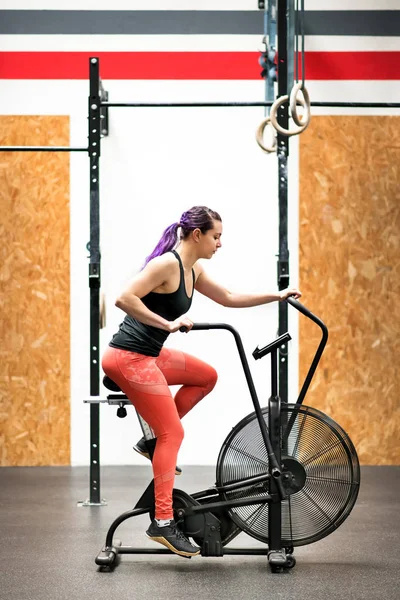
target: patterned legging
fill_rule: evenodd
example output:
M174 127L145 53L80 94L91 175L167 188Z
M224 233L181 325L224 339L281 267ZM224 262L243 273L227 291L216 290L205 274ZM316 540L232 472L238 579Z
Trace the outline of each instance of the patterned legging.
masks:
M173 519L172 495L177 457L184 435L181 419L205 396L214 388L217 380L217 374L214 368L194 357L175 349L163 348L159 356L155 358L129 351L113 348L109 346L105 352L102 361L103 370L124 392L141 416L153 430L157 438L152 464L154 476L156 519ZM168 385L183 385L173 398Z

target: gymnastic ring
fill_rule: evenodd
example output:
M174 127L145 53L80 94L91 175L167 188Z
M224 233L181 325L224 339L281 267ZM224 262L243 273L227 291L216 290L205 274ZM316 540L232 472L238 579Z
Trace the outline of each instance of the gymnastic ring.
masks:
M105 295L103 292L100 297L100 305L99 324L99 328L102 329L106 326L106 302Z
M288 130L285 129L279 125L276 114L281 105L289 101L289 95L284 95L276 100L271 107L270 112L271 123L280 134L288 137L300 134L305 130L308 125L308 123L294 129ZM304 105L304 101L298 97L297 100L301 105Z
M311 117L310 106L310 100L308 92L305 86L303 88L300 82L293 86L290 96L290 105L291 115L294 121L297 125L301 127L309 123ZM304 114L300 117L297 112L297 104L299 100L298 95L299 91L301 91L303 95L304 102L303 106L304 110Z
M266 127L271 124L271 120L269 116L262 121L257 129L256 134L256 140L261 149L267 153L271 153L276 152L277 140L274 134L273 142L272 146L264 146L263 134Z

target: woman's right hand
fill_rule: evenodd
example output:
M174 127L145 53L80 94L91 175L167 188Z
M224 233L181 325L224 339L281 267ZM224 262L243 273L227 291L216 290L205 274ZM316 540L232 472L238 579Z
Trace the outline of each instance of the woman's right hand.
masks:
M184 316L182 316L175 320L170 322L169 325L169 329L170 333L173 333L177 331L181 328L184 327L186 330L186 332L191 331L189 330L193 327L193 323L191 320Z

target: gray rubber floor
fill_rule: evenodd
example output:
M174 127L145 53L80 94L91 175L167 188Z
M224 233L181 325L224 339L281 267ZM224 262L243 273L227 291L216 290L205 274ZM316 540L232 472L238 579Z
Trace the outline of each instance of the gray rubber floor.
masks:
M107 467L102 469L102 495L106 497L108 504L102 507L77 507L77 502L88 497L88 470L84 468L0 468L0 600L58 600L80 598L90 600L146 598L150 600L193 599L309 600L314 599L379 599L399 599L400 467L363 467L360 496L350 516L336 532L314 544L295 549L297 564L293 570L272 575L265 557L226 556L222 558L194 558L189 560L173 555L124 555L114 572L101 572L93 561L104 543L106 530L115 517L132 507L149 481L151 473L150 466L138 467ZM175 485L191 493L214 484L214 470L210 467L186 467ZM143 516L124 523L118 530L118 536L124 545L134 545L151 548L155 546L144 534L149 517ZM260 545L242 533L233 543L239 547Z

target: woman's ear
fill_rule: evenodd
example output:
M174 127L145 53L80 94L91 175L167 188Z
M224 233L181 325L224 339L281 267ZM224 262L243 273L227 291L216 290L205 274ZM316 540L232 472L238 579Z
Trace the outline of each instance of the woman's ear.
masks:
M199 228L195 228L197 229L194 229L192 234L193 236L194 241L197 243L200 241L201 237L201 230Z

